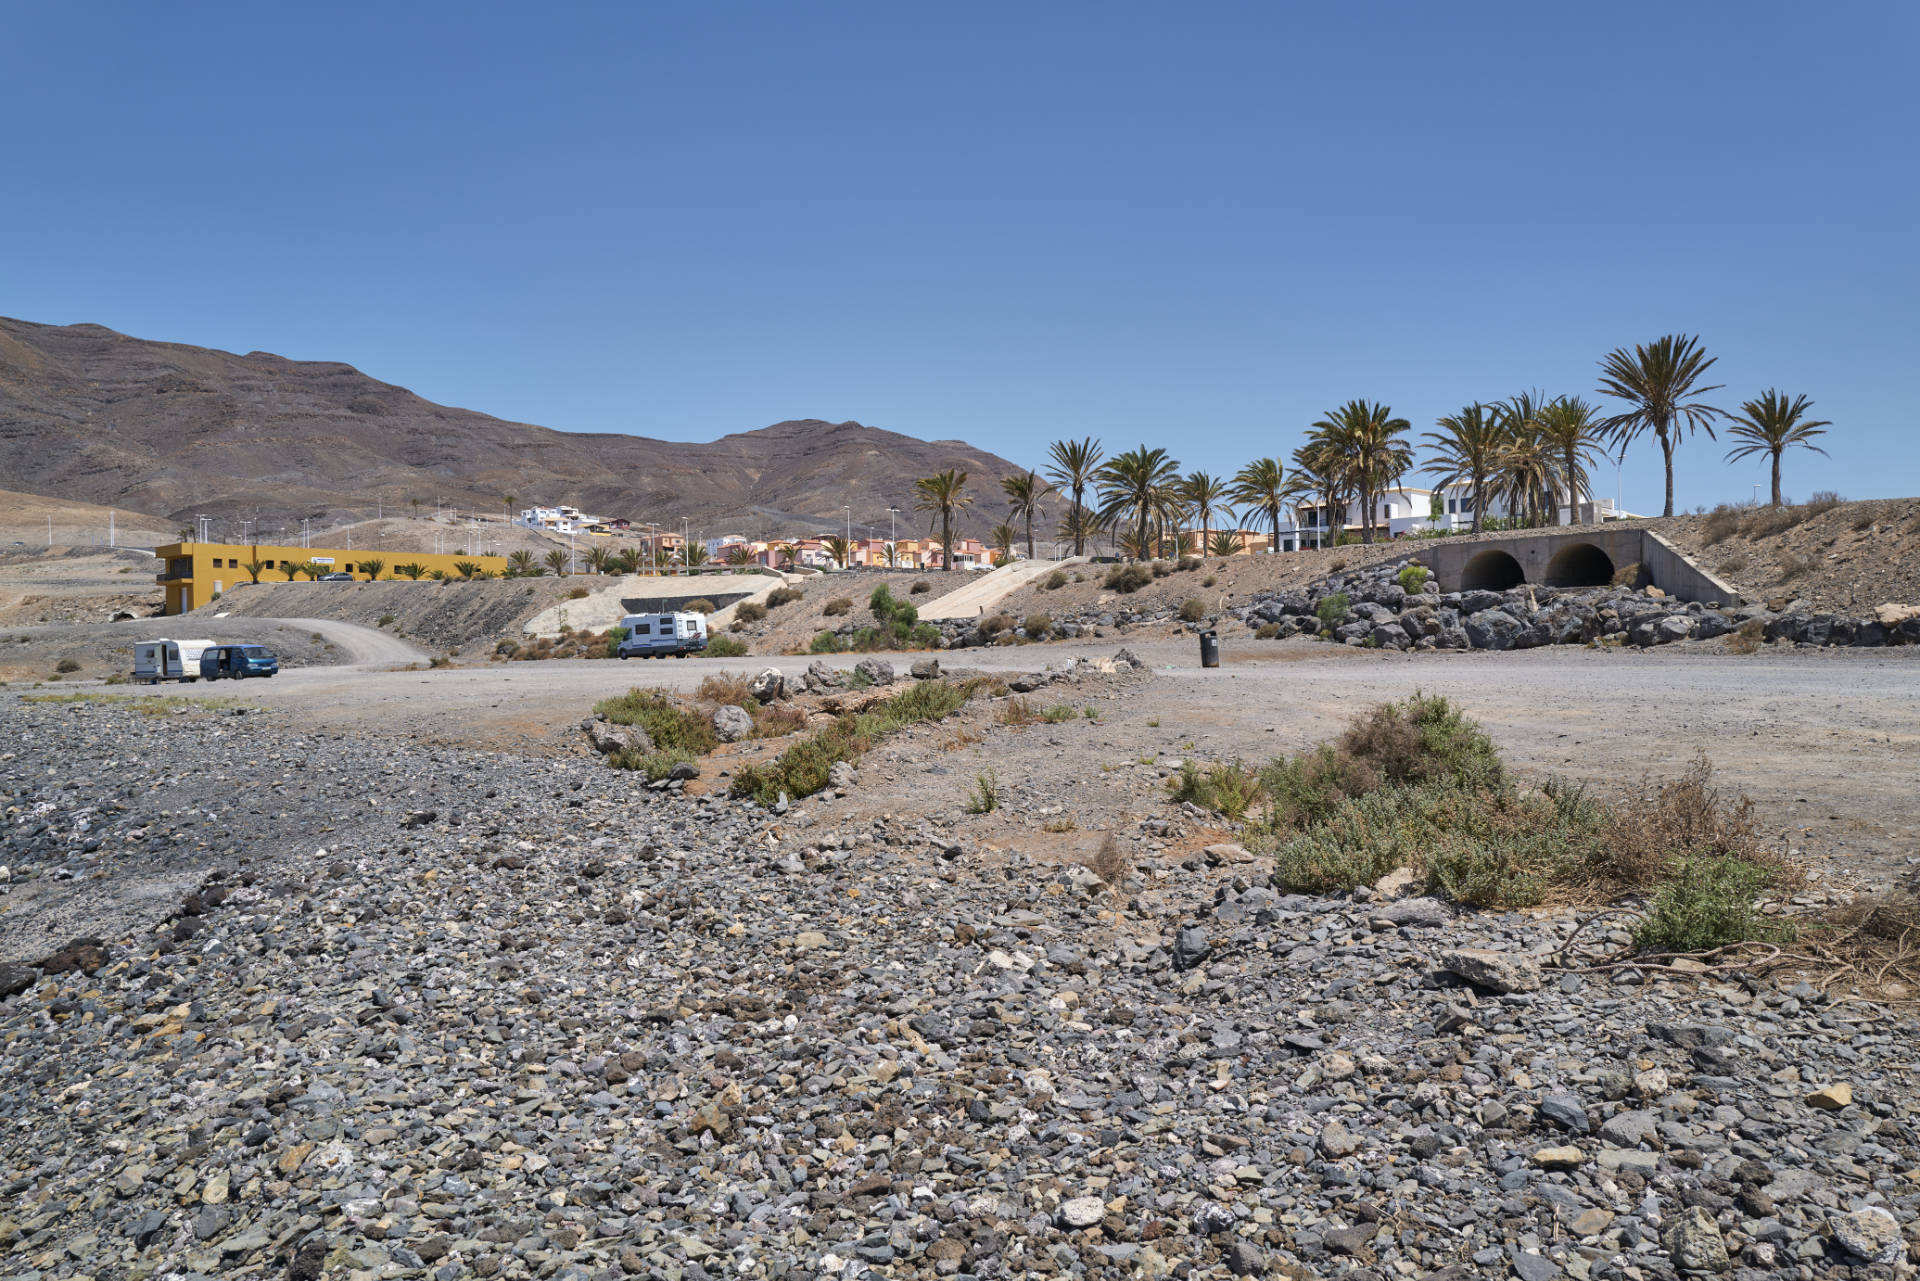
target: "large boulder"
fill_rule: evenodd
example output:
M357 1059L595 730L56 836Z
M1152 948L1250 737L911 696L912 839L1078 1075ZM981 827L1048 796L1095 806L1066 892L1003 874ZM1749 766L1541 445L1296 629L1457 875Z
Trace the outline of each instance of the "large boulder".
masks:
M806 670L804 679L806 688L809 693L814 693L843 688L845 683L842 673L823 660L815 659Z
M628 750L644 754L655 750L647 730L640 726L621 725L596 718L588 718L582 722L582 727L594 749L608 755Z
M941 669L938 659L930 657L913 661L910 669L912 677L917 680L924 680L937 679L941 676Z
M751 696L763 705L778 701L788 696L783 675L778 668L768 667L753 678L749 686Z
M1374 627L1370 633L1373 643L1380 648L1388 648L1405 651L1411 644L1408 634L1403 627L1396 623L1384 623Z
M869 685L890 685L894 679L894 670L890 663L879 658L867 657L856 664L855 670Z
M1460 594L1459 608L1462 613L1470 615L1502 606L1506 600L1500 593L1483 590L1474 590Z
M735 742L750 736L754 729L753 719L745 709L736 705L722 705L713 710L711 721L715 734L722 742Z
M1464 625L1465 634L1470 645L1474 648L1494 650L1512 649L1522 629L1521 623L1509 613L1499 609L1483 609L1469 613Z

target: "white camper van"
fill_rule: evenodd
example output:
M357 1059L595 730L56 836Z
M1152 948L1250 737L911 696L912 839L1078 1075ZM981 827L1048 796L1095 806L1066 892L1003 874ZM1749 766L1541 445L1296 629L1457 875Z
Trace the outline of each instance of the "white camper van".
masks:
M636 614L623 616L619 625L626 632L616 652L622 660L632 657L681 656L702 651L709 645L706 615L695 612L679 612L667 614Z
M132 678L134 683L156 684L164 680L178 680L190 683L200 680L202 653L217 643L209 639L191 640L161 639L137 642L135 646L135 663Z

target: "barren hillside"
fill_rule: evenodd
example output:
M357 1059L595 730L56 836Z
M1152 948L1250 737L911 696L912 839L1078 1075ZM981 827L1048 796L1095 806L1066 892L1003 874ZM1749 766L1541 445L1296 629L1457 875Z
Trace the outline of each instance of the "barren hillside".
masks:
M1726 507L1709 514L1680 516L1648 524L1753 599L1796 598L1807 600L1818 611L1863 613L1883 603L1920 604L1920 499L1908 498L1790 507Z
M854 522L885 530L889 505L911 511L913 480L952 466L970 473L976 498L965 529L976 534L1006 516L997 481L1016 464L957 441L930 442L854 422L789 421L703 443L557 431L436 404L339 362L295 361L265 352L237 353L132 338L99 325L51 326L0 318L0 485L94 503L129 505L179 518L205 513L238 521L372 515L377 500L396 511L417 499L483 512L504 512L507 494L521 502L573 503L614 516L754 535L840 528L850 503Z

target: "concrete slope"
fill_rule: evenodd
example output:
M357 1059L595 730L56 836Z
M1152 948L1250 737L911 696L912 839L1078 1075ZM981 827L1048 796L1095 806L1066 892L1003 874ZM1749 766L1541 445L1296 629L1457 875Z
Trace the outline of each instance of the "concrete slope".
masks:
M422 662L430 658L426 652L405 641L377 629L329 619L295 618L280 620L288 624L306 628L323 636L349 655L349 665L357 667L377 667Z
M1060 561L1017 561L980 575L966 586L942 596L919 610L919 617L929 621L942 621L980 617L990 613L999 602L1022 585L1065 566L1084 563L1085 557L1070 557Z

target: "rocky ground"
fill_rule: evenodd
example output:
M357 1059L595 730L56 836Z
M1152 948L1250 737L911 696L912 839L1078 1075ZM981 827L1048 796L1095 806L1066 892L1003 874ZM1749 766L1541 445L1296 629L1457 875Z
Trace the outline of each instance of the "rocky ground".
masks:
M121 616L148 617L160 612L164 594L154 580L157 564L151 555L135 549L94 546L29 546L0 548L0 626L55 623L100 623Z
M519 635L519 625L545 608L566 599L573 590L594 590L608 581L591 577L561 579L543 577L507 580L441 580L358 582L266 582L246 585L184 616L190 620L241 618L324 618L384 629L434 653L490 652L497 638Z
M132 673L135 642L164 636L211 639L223 643L257 643L272 649L284 669L341 663L342 652L321 635L295 623L258 619L142 619L111 622L0 628L0 682L95 681ZM63 659L79 663L78 671L62 674L56 668Z
M1030 697L1096 707L1096 717L1012 728L987 704L883 744L860 768L919 804L872 804L867 782L775 814L723 796L657 793L592 757L540 758L317 730L294 705L34 703L5 698L0 993L0 1271L12 1276L560 1277L1157 1276L1644 1278L1906 1277L1920 1194L1913 1021L1904 1012L1785 979L1583 967L1572 914L1459 914L1429 899L1287 897L1214 821L1164 800L1165 758L1072 798L1079 819L1113 829L1125 857L1108 892L1078 850L962 808L958 779L908 775L981 759L1102 760L1122 713L1173 705L1167 677L1123 672L1043 683ZM1007 808L1035 820L1055 801L1013 792Z
M743 624L727 632L747 642L751 653L762 655L803 654L819 632L843 626L871 626L873 622L867 603L875 588L884 584L894 596L914 604L917 608L967 584L971 577L965 573L909 572L858 570L850 572L809 576L792 585L803 597L769 609L768 616L760 622ZM848 612L831 616L825 612L830 603L842 598L851 602ZM916 585L924 585L924 590L914 593Z
M1814 613L1869 617L1877 606L1888 603L1920 604L1920 500L1908 498L1841 503L1820 511L1798 506L1779 516L1770 508L1738 508L1718 513L1696 513L1648 523L1670 541L1753 599L1804 597Z

